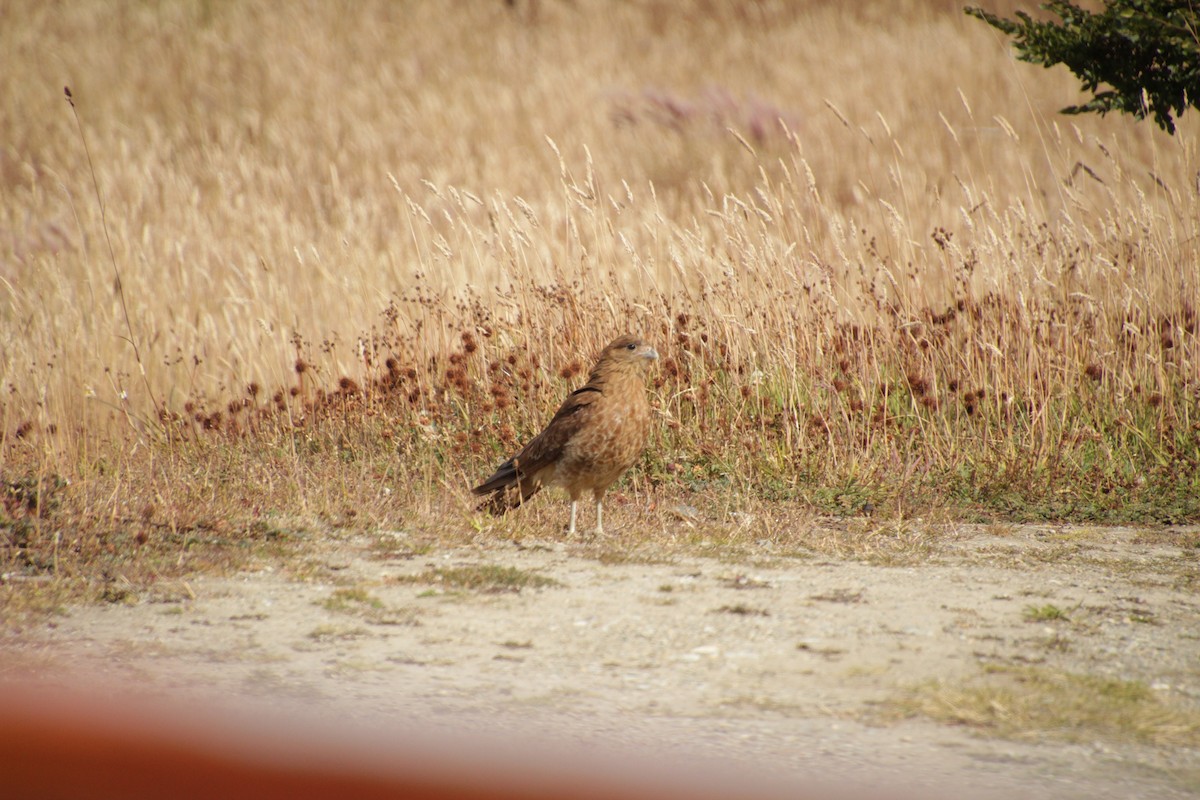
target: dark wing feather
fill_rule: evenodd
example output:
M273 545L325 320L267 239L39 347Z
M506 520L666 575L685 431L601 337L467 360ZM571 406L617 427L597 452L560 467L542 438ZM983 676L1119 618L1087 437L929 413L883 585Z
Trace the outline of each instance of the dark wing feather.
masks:
M590 406L603 396L600 389L589 384L575 391L568 396L544 430L533 439L515 456L502 464L488 480L473 489L473 493L482 495L503 490L536 475L543 469L555 463L572 437L587 424ZM524 500L538 490L531 486L531 490L523 490Z

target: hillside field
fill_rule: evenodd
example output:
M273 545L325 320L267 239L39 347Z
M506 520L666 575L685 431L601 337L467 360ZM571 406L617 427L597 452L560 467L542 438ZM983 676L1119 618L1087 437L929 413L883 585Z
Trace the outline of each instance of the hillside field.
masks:
M330 532L400 530L439 545L558 535L566 505L552 496L499 520L477 513L468 488L542 425L610 337L642 331L662 354L651 392L659 419L644 461L613 491L611 548L721 546L909 553L921 543L909 520L1172 525L1200 520L1200 164L1196 120L1185 115L1175 137L1127 118L1059 115L1082 96L1072 75L1015 61L1009 43L951 2L565 2L131 2L11 0L0 9L0 573L0 604L8 621L74 599L120 599L194 570L220 572ZM805 521L833 517L863 520L853 541L813 543Z

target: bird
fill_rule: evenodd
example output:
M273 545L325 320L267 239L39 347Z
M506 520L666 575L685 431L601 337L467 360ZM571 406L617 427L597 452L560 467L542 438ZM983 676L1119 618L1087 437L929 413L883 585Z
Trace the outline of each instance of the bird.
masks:
M576 533L577 502L590 490L596 505L596 535L603 534L603 497L608 488L641 456L649 435L652 411L646 393L645 381L651 364L658 359L657 350L638 336L626 334L615 339L602 350L585 384L568 395L543 431L497 468L493 475L472 490L477 495L492 495L481 507L499 515L519 506L546 486L564 488L570 498L569 536Z

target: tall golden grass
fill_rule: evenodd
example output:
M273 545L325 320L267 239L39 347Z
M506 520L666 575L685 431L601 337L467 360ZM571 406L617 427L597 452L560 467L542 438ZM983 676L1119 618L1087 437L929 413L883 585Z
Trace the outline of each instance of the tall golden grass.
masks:
M625 329L646 331L665 355L654 398L664 420L639 485L665 493L712 490L840 512L948 508L965 515L1178 521L1200 516L1197 307L1200 290L1200 171L1195 120L1184 117L1175 138L1127 119L1058 116L1080 93L1070 74L1016 62L1006 41L949 2L529 2L500 3L12 2L0 12L0 388L0 455L8 519L38 518L36 541L48 540L46 486L82 518L176 530L202 519L258 520L261 515L369 508L372 524L390 524L435 496L465 510L468 481L540 423L606 339Z

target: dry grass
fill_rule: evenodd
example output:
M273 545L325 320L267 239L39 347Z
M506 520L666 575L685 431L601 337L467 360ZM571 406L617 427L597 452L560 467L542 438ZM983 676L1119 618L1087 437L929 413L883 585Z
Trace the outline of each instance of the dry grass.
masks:
M713 4L519 2L515 4L310 4L281 15L270 3L48 4L17 0L0 26L0 192L0 478L0 572L77 582L94 596L121 579L138 588L197 569L221 569L327 531L397 528L426 541L556 531L561 508L498 522L474 516L465 488L539 425L614 332L644 330L664 355L653 395L663 419L643 469L625 486L639 507L693 504L721 525L749 504L772 503L810 513L883 517L864 541L909 537L902 521L916 514L1012 520L1185 521L1200 518L1200 390L1197 331L1200 206L1196 126L1185 117L1175 138L1123 119L1061 118L1054 111L1078 97L1070 76L1013 62L1005 43L949 2ZM731 524L730 536L749 545L795 535ZM642 537L689 538L655 517ZM5 609L30 584L6 579L0 586ZM62 96L71 86L83 133Z

